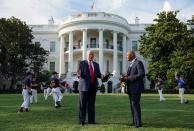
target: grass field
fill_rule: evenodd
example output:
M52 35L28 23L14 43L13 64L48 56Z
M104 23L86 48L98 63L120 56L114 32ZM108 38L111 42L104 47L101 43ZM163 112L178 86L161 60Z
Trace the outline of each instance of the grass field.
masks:
M39 94L38 98L39 102L38 104L30 104L30 112L19 113L15 111L19 108L22 101L22 97L21 94L0 94L0 131L15 130L21 131L24 130L45 130L49 131L54 130L62 130L75 131L79 130L84 131L102 131L106 130L111 131L136 130L147 131L169 130L176 131L183 131L194 130L194 95L185 95L190 100L188 104L183 105L179 103L179 99L177 94L173 95L165 95L168 101L159 102L159 98L157 94L143 94L141 100L142 113L143 127L138 129L134 128L130 123L132 123L131 114L129 107L129 101L127 95L114 94L106 95L97 95L96 106L96 125L86 125L82 127L78 123L78 95L73 94L67 95L69 94L64 95L61 109L55 109L53 105L53 101L51 97L46 101L43 98L43 94Z

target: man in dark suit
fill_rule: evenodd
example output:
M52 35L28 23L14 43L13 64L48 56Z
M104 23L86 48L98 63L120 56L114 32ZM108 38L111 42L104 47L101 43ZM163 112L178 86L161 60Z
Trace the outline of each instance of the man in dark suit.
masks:
M95 105L96 93L98 85L97 77L102 79L104 77L101 73L100 71L99 64L93 61L94 55L94 53L90 50L88 51L87 52L87 60L84 60L79 63L78 71L77 72L79 80L78 91L79 89L79 121L81 125L83 125L85 124L86 114L86 109L87 107L88 115L88 124L95 124Z
M129 97L131 109L133 120L133 124L134 124L136 128L141 127L142 127L141 115L141 111L140 102L141 93L144 89L144 82L145 70L142 62L136 58L135 52L131 51L128 51L127 56L128 61L132 62L127 71L127 76L126 74L125 79L127 83L127 92Z

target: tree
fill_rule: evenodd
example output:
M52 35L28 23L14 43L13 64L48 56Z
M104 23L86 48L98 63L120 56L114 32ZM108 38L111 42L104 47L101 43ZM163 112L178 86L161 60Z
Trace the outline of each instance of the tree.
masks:
M38 67L41 68L42 64L46 61L46 57L49 53L39 46L36 45L32 43L33 35L32 36L32 31L25 22L23 22L18 19L14 17L12 17L8 19L2 18L0 20L0 51L1 55L0 64L0 78L5 75L11 77L11 87L14 87L18 76L22 76L31 65L35 63L33 62L36 61L40 62L42 59L41 64L39 63Z
M194 39L194 16L193 14L190 21L189 19L188 22L189 23L187 23L190 29L189 31L192 33ZM194 88L193 84L194 86L194 74L193 76L194 71L192 70L188 70L189 73L188 73L191 77L188 78L190 79L189 82L191 82L192 87ZM193 57L194 58L192 51L193 53L194 44L194 40L193 40L192 44L192 48L190 50L191 54L190 52L190 56L192 53L192 58L189 63L189 64L192 68L194 65L193 59L194 61Z
M47 83L49 86L50 83L50 78L52 74L52 72L45 70L41 71L41 72L38 76L40 82L44 82ZM48 84L48 83L49 83L49 84Z
M176 17L178 13L177 11L175 12L162 12L157 14L157 18L153 20L157 23L149 26L145 28L146 32L141 36L140 41L140 54L149 60L148 71L149 78L153 81L154 81L157 75L164 77L162 78L167 80L167 87L170 88L174 87L176 85L174 76L175 72L178 72L184 74L186 79L187 79L187 85L188 87L192 87L194 86L193 77L194 69L194 50L192 32L187 29L187 25L186 24L179 21Z
M32 61L28 64L31 65L31 69L32 69L36 76L41 75L39 74L44 64L47 60L47 57L42 57L44 56L48 56L48 51L45 51L44 48L41 47L40 43L37 43L30 45L31 50L30 54L31 53L29 60L30 61Z
M187 21L188 23L188 25L194 25L194 15L192 15L191 19ZM193 27L192 29L194 29Z

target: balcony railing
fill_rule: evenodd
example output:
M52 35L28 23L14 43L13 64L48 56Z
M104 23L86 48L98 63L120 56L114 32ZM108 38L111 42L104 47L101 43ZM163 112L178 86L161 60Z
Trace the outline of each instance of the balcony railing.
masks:
M88 43L87 48L99 48L99 44L89 44Z
M87 48L99 48L99 44L87 44ZM111 44L104 44L103 47L105 49L114 49L113 45ZM75 45L74 43L73 48L73 50L78 49L82 49L82 46L84 46L79 44ZM123 50L122 46L118 45L117 47L118 51L123 51ZM68 44L66 49L65 47L64 50L64 51L68 51L69 49Z
M129 24L128 23L126 19L117 15L109 13L99 12L89 12L87 13L83 13L70 16L69 16L64 19L64 23L72 22L73 21L88 20L106 20L113 21L124 24L125 25Z
M73 47L74 51L76 49L81 49L82 47L82 45L80 44L74 44ZM67 43L67 47L64 48L64 51L68 51L69 49L68 45L69 46Z

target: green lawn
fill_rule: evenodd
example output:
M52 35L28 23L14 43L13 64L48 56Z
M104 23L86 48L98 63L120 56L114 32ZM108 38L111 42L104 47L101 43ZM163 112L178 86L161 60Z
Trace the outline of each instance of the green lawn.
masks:
M15 111L19 108L22 101L22 94L0 94L0 131L12 130L16 130L20 131L25 130L35 130L33 131L42 130L66 130L75 131L79 130L86 131L105 131L103 130L114 131L132 130L153 131L164 130L181 131L194 130L194 95L185 95L190 100L188 104L183 105L179 103L179 99L177 94L173 95L165 95L168 101L159 102L159 98L157 94L143 94L141 101L142 112L143 128L136 129L129 123L132 123L131 118L131 113L129 109L129 101L127 95L114 94L106 95L97 95L96 106L96 125L86 125L82 128L78 123L78 95L64 95L61 109L55 109L53 105L53 101L51 97L46 101L43 98L43 93L38 96L39 103L30 105L30 112L19 113Z

